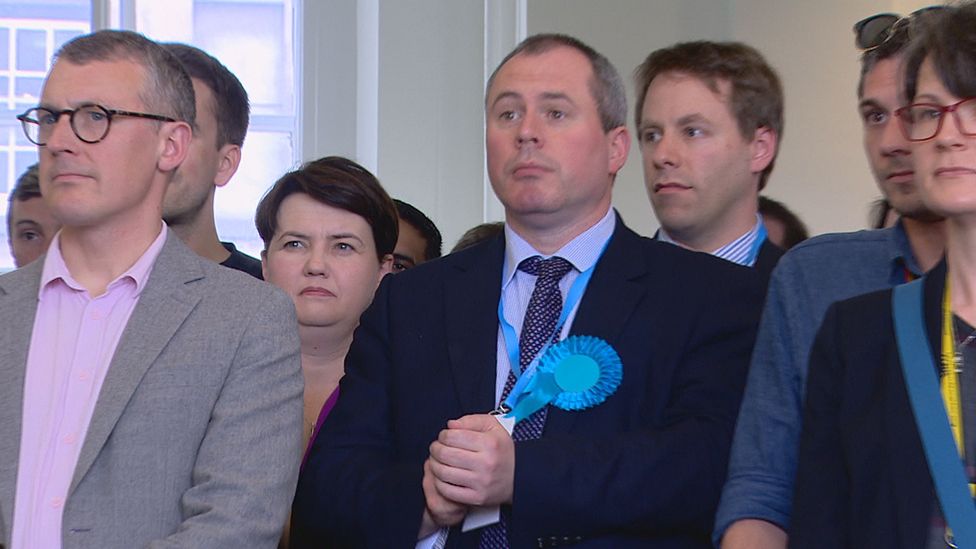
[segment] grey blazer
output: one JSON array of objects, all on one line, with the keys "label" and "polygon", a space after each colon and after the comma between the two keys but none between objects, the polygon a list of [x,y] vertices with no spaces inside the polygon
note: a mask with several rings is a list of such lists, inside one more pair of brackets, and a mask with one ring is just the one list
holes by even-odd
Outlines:
[{"label": "grey blazer", "polygon": [[[170,232],[118,345],[96,404],[65,504],[62,536],[64,548],[131,548],[138,547],[275,548],[293,496],[301,453],[303,383],[295,314],[291,300],[271,285],[198,257]],[[21,428],[24,377],[43,261],[37,261],[23,269],[0,276],[0,524],[4,542],[9,548],[13,521]]]}]

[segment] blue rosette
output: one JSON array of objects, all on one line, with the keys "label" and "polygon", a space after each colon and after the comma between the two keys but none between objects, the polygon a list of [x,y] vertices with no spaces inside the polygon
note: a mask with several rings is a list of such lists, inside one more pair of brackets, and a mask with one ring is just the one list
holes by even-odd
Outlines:
[{"label": "blue rosette", "polygon": [[538,410],[550,404],[569,411],[581,410],[598,405],[616,391],[622,380],[622,362],[616,351],[606,342],[599,338],[591,336],[572,336],[548,348],[542,356],[533,374],[527,379],[519,381],[506,403],[509,410],[506,416],[514,418],[516,422],[525,419]]},{"label": "blue rosette", "polygon": [[537,371],[539,375],[552,376],[560,391],[552,401],[553,405],[568,411],[583,410],[600,404],[616,391],[622,380],[622,362],[617,352],[605,340],[592,336],[572,336],[549,348],[540,361]]}]

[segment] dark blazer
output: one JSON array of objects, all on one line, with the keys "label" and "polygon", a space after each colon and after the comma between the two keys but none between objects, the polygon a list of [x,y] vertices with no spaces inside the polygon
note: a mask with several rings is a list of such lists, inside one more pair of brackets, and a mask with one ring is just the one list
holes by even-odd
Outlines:
[{"label": "dark blazer", "polygon": [[[838,302],[829,308],[811,353],[790,538],[790,547],[805,548],[879,547],[913,549],[924,547],[935,503],[935,494],[905,385],[893,331],[891,289]],[[942,297],[946,272],[944,262],[924,278],[924,315],[930,346],[938,346],[940,341]],[[939,365],[938,348],[931,349],[934,358]]]},{"label": "dark blazer", "polygon": [[[578,412],[551,409],[542,439],[515,443],[516,465],[509,531],[515,548],[581,541],[579,547],[707,547],[713,516],[726,471],[727,455],[763,295],[755,272],[718,259],[640,237],[618,221],[617,227],[582,300],[570,332],[599,336],[614,346],[623,360],[623,381],[617,392],[596,408]],[[293,547],[413,547],[423,514],[422,465],[436,436],[450,418],[493,410],[496,372],[497,308],[505,243],[502,237],[384,280],[354,337],[341,384],[341,398],[322,429],[300,481],[292,518]],[[449,546],[477,547],[480,530],[462,536],[456,527],[449,538]]]},{"label": "dark blazer", "polygon": [[760,247],[756,262],[753,267],[759,272],[763,280],[764,287],[768,287],[768,283],[772,272],[778,262],[785,252],[767,238]]}]

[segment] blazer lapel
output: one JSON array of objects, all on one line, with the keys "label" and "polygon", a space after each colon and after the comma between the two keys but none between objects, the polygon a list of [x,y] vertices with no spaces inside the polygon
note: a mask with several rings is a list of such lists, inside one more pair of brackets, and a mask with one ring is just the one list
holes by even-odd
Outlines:
[{"label": "blazer lapel", "polygon": [[457,395],[463,411],[473,413],[490,411],[495,407],[494,398],[498,325],[497,310],[501,289],[501,274],[504,255],[504,238],[498,238],[458,258],[454,266],[455,271],[446,277],[444,297],[446,328],[446,337],[450,366]]},{"label": "blazer lapel", "polygon": [[579,307],[571,328],[571,334],[598,336],[612,344],[616,342],[628,322],[630,315],[639,302],[644,293],[644,286],[635,281],[646,273],[646,265],[639,236],[624,225],[618,216],[617,226],[604,254],[599,261]]},{"label": "blazer lapel", "polygon": [[[640,236],[626,227],[618,216],[614,234],[598,264],[581,302],[571,328],[571,334],[596,336],[616,347],[633,311],[644,296],[645,287],[636,280],[646,275],[646,265]],[[552,407],[549,412],[545,429],[546,434],[569,432],[579,416],[580,412],[568,412]],[[625,379],[627,365],[623,367]]]},{"label": "blazer lapel", "polygon": [[764,276],[764,278],[768,279],[779,260],[785,252],[780,248],[774,244],[767,238],[761,246],[755,263],[754,268]]},{"label": "blazer lapel", "polygon": [[94,462],[144,375],[201,298],[188,283],[204,277],[200,264],[201,260],[180,242],[174,233],[170,232],[117,347],[99,395],[75,471],[69,494],[73,492]]},{"label": "blazer lapel", "polygon": [[924,320],[931,353],[936,364],[941,364],[942,307],[947,273],[947,264],[944,257],[943,260],[926,275],[923,288],[923,302]]},{"label": "blazer lapel", "polygon": [[22,420],[23,394],[27,357],[38,302],[37,298],[43,262],[43,258],[22,269],[4,276],[0,282],[0,381],[0,400],[3,404],[0,408],[0,530],[6,538],[5,543],[9,544],[16,487]]}]

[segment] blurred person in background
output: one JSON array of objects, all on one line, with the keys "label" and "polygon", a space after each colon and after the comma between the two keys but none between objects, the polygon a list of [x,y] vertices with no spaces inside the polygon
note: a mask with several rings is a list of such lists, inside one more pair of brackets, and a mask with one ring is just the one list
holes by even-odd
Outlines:
[{"label": "blurred person in background", "polygon": [[7,218],[8,234],[8,242],[16,267],[21,267],[33,261],[45,253],[52,238],[62,225],[54,218],[50,210],[42,199],[38,176],[38,164],[33,164],[21,175],[9,195]]},{"label": "blurred person in background", "polygon": [[393,254],[394,259],[392,272],[397,273],[414,267],[419,264],[441,257],[442,237],[440,232],[431,219],[414,206],[399,199],[394,199],[398,217],[399,236]]},{"label": "blurred person in background", "polygon": [[765,196],[759,196],[759,212],[763,219],[769,240],[782,249],[787,250],[809,238],[808,229],[801,219],[783,203]]}]

